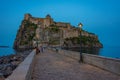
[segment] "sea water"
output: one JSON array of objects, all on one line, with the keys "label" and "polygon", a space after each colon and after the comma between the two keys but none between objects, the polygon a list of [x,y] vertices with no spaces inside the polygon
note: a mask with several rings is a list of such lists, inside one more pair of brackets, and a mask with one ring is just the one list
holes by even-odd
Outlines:
[{"label": "sea water", "polygon": [[5,55],[15,54],[15,50],[13,48],[9,47],[8,48],[4,47],[0,47],[0,56],[7,56]]},{"label": "sea water", "polygon": [[120,59],[120,47],[110,46],[105,46],[105,47],[100,49],[99,54],[100,56],[104,56],[107,57]]},{"label": "sea water", "polygon": [[[115,58],[120,59],[120,47],[112,47],[114,46],[111,47],[107,46],[106,48],[106,46],[102,48],[82,48],[82,52],[85,53],[96,55],[98,55],[111,58]],[[16,53],[14,49],[10,47],[8,48],[0,48],[0,56],[4,56],[12,54],[15,54]],[[68,50],[79,51],[80,51],[80,48],[73,48],[71,49]]]},{"label": "sea water", "polygon": [[[112,46],[113,47],[106,46],[102,48],[82,48],[82,53],[93,54],[94,55],[98,55],[110,58],[113,58],[120,59],[120,47],[116,47]],[[68,49],[69,50],[75,51],[79,52],[80,50],[80,48],[75,48],[77,47]]]}]

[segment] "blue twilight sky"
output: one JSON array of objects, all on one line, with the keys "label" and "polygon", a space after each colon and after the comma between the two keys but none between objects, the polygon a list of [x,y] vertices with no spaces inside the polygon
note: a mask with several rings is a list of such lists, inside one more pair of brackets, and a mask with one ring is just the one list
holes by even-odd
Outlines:
[{"label": "blue twilight sky", "polygon": [[120,35],[119,37],[120,31],[120,0],[1,0],[0,3],[0,45],[7,45],[12,46],[16,35],[16,33],[20,25],[25,13],[29,13],[34,16],[37,17],[44,17],[48,14],[50,14],[55,21],[57,21],[70,22],[72,25],[77,26],[78,23],[81,22],[84,24],[83,29],[94,33],[98,35],[100,40],[103,44],[105,46],[120,46]]}]

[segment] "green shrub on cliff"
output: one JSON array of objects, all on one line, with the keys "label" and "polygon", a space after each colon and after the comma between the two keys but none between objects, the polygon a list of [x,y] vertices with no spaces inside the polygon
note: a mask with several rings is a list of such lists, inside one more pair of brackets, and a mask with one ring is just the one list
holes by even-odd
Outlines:
[{"label": "green shrub on cliff", "polygon": [[60,30],[58,26],[53,26],[53,25],[49,27],[44,28],[46,29],[45,30],[55,33],[58,33]]},{"label": "green shrub on cliff", "polygon": [[[81,36],[81,38],[80,37],[70,37],[70,38],[67,38],[65,39],[65,45],[69,45],[69,42],[72,42],[73,45],[75,45],[75,44],[80,44],[80,40],[81,40],[81,42],[83,45],[90,46],[92,47],[93,45],[96,45],[96,44],[101,44],[100,41],[96,37],[93,37],[93,36]],[[67,42],[68,42],[68,43]],[[67,44],[66,44],[67,43]]]},{"label": "green shrub on cliff", "polygon": [[33,39],[34,38],[37,27],[37,25],[33,23],[31,23],[31,22],[27,20],[23,20],[22,25],[21,24],[22,28],[19,29],[19,31],[21,34],[20,33],[21,38],[19,39],[20,45],[29,45],[30,43]]},{"label": "green shrub on cliff", "polygon": [[29,22],[31,21],[24,20],[24,24],[25,28],[27,28],[35,30],[37,29],[37,25],[33,23]]}]

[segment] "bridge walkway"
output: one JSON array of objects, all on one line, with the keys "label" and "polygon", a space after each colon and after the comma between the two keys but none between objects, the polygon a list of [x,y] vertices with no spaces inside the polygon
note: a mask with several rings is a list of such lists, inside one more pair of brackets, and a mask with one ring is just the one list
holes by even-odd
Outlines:
[{"label": "bridge walkway", "polygon": [[41,54],[39,54],[36,56],[36,60],[34,70],[32,76],[32,80],[120,80],[120,76],[114,74],[109,72],[93,66],[87,64],[81,63],[77,63],[79,62],[69,57],[64,56],[60,54],[49,50],[45,50],[45,52]]}]

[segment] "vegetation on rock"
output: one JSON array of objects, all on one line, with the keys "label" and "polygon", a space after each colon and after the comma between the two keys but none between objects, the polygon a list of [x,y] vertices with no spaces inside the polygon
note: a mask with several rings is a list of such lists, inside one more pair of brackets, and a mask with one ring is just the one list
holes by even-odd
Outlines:
[{"label": "vegetation on rock", "polygon": [[81,39],[82,47],[102,47],[102,45],[98,39],[97,37],[91,36],[81,36],[81,38],[79,37],[74,37],[66,38],[64,42],[64,46],[69,46],[71,44],[73,46],[75,46],[81,43],[80,42]]},{"label": "vegetation on rock", "polygon": [[49,32],[50,36],[49,34],[50,37],[49,38],[49,45],[59,45],[60,43],[60,30],[58,26],[51,25],[50,27],[45,28],[45,30]]},{"label": "vegetation on rock", "polygon": [[[24,46],[25,49],[25,46],[32,46],[32,41],[35,35],[36,29],[37,29],[37,25],[33,23],[29,22],[31,21],[23,20],[21,25],[18,31],[15,42],[14,47],[16,49],[20,47],[20,46]],[[16,46],[16,44],[17,44],[17,45]],[[18,45],[19,45],[19,46],[18,47]]]}]

